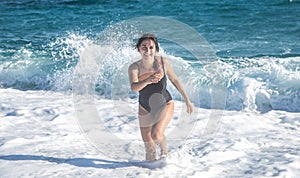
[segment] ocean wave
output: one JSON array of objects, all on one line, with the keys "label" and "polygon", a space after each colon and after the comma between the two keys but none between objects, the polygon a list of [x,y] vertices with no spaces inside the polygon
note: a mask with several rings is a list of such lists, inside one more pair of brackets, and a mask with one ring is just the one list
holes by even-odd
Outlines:
[{"label": "ocean wave", "polygon": [[74,68],[79,60],[80,54],[91,41],[85,36],[69,33],[64,36],[58,37],[55,39],[51,40],[46,44],[41,45],[37,47],[30,44],[26,45],[20,49],[10,49],[7,51],[1,51],[0,72],[0,86],[3,88],[13,88],[23,90],[70,90],[71,88],[72,75]]},{"label": "ocean wave", "polygon": [[[270,57],[264,56],[266,57],[252,58],[227,58],[219,59],[216,66],[223,70],[216,75],[219,76],[219,83],[222,83],[222,87],[218,87],[223,89],[226,96],[226,100],[225,109],[234,110],[256,110],[261,112],[265,112],[276,109],[280,110],[293,111],[295,112],[300,110],[299,100],[300,96],[300,75],[299,71],[300,57],[280,58]],[[202,107],[210,108],[212,95],[210,90],[218,86],[214,85],[207,89],[205,84],[202,88],[202,95],[200,95],[206,99],[201,103]],[[211,81],[208,77],[206,80]]]},{"label": "ocean wave", "polygon": [[[218,108],[230,110],[252,110],[262,112],[267,112],[271,110],[284,110],[294,112],[300,112],[300,57],[295,56],[291,57],[282,57],[262,56],[250,58],[239,57],[229,58],[218,58],[213,61],[209,60],[205,61],[190,60],[172,55],[162,49],[159,55],[163,55],[169,58],[173,66],[175,71],[183,82],[195,105],[205,108]],[[132,41],[127,41],[123,46],[115,39],[109,42],[105,46],[97,45],[97,40],[76,34],[70,33],[65,36],[57,38],[36,50],[30,44],[19,50],[13,52],[10,60],[6,56],[0,63],[0,84],[1,88],[13,88],[23,90],[50,90],[61,91],[72,90],[74,85],[74,78],[78,62],[84,58],[84,52],[88,50],[93,43],[96,47],[94,51],[90,49],[88,57],[95,60],[98,64],[97,73],[97,77],[93,81],[89,81],[93,86],[93,92],[97,95],[112,99],[137,98],[138,94],[130,91],[127,74],[127,69],[130,63],[139,59],[139,55],[132,45]],[[181,100],[182,99],[176,89],[169,84],[169,89],[172,93],[175,99]],[[99,56],[99,50],[103,49],[108,47],[112,50],[108,56]],[[86,75],[82,84],[92,78]],[[214,103],[224,103],[219,105],[214,105]],[[1,50],[1,55],[5,53]]]}]

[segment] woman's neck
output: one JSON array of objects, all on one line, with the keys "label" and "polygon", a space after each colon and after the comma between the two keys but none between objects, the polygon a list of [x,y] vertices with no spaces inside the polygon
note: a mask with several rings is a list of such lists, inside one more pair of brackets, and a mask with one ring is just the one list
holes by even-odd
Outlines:
[{"label": "woman's neck", "polygon": [[146,59],[142,59],[142,62],[141,60],[142,65],[145,69],[149,69],[153,68],[154,62],[155,62],[155,58],[154,57],[152,58]]}]

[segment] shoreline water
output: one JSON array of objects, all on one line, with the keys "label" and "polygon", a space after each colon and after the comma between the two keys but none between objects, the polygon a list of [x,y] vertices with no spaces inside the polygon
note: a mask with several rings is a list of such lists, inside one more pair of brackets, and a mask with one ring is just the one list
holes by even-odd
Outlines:
[{"label": "shoreline water", "polygon": [[[197,116],[195,129],[187,139],[185,145],[178,148],[173,148],[168,160],[167,166],[161,169],[151,170],[144,168],[138,168],[131,164],[129,160],[115,157],[113,149],[111,155],[103,154],[86,139],[76,122],[72,96],[63,92],[45,91],[23,91],[11,89],[1,89],[1,128],[0,163],[2,177],[31,176],[47,177],[52,176],[70,176],[74,177],[87,176],[135,176],[139,175],[150,176],[157,176],[161,175],[172,176],[197,176],[214,177],[235,176],[258,177],[265,176],[286,177],[297,177],[300,173],[296,166],[300,163],[299,159],[300,114],[296,113],[274,110],[264,114],[242,111],[223,111],[220,124],[212,140],[205,142],[200,139],[208,119],[213,110],[200,108]],[[124,132],[140,134],[135,128],[123,126],[124,130],[114,130],[118,135]],[[109,105],[108,100],[98,100],[102,105]],[[128,154],[127,149],[131,149],[129,144],[123,148],[124,154]],[[133,156],[131,161],[137,161],[142,155]],[[131,153],[143,154],[141,149]],[[116,124],[117,118],[110,120]],[[101,117],[110,117],[105,114]]]},{"label": "shoreline water", "polygon": [[[175,177],[299,177],[300,137],[300,77],[299,16],[300,4],[298,0],[290,1],[277,0],[273,1],[256,1],[230,0],[214,2],[210,1],[162,1],[155,3],[151,1],[105,2],[78,0],[25,1],[21,0],[0,1],[0,96],[0,177]],[[195,124],[192,130],[188,129],[189,136],[183,145],[169,144],[172,151],[168,158],[166,167],[152,170],[138,167],[135,163],[143,158],[143,147],[136,149],[136,145],[142,144],[134,113],[124,114],[137,104],[137,94],[128,92],[127,73],[116,69],[121,65],[127,70],[126,64],[138,53],[132,48],[135,38],[126,41],[118,40],[123,31],[117,28],[112,28],[105,38],[98,37],[101,32],[121,21],[150,15],[170,18],[186,24],[195,30],[205,38],[215,51],[216,58],[197,61],[191,53],[178,44],[163,39],[159,42],[164,55],[168,55],[179,77],[183,77],[184,83],[189,90],[198,112],[194,119],[185,118],[187,123]],[[138,141],[121,145],[116,149],[110,149],[110,154],[97,149],[81,130],[74,105],[73,92],[74,73],[85,49],[92,44],[98,45],[104,38],[109,46],[117,47],[108,60],[99,59],[105,70],[99,71],[97,79],[86,83],[93,83],[93,100],[100,118],[104,118],[104,123],[107,133],[116,135],[120,140],[130,138]],[[169,128],[168,134],[172,137],[176,131],[185,133],[178,123],[182,115],[177,114]],[[217,115],[221,117],[213,132],[204,132],[210,118]],[[180,110],[184,109],[179,96],[174,89],[169,88]],[[110,114],[109,107],[112,103],[116,106],[124,106],[120,113]],[[205,133],[210,133],[212,140],[204,140]],[[98,139],[111,148],[100,135]],[[186,32],[182,31],[181,39],[186,39]],[[76,83],[84,88],[85,81]],[[129,34],[138,34],[133,29]],[[119,156],[127,153],[127,158]]]}]

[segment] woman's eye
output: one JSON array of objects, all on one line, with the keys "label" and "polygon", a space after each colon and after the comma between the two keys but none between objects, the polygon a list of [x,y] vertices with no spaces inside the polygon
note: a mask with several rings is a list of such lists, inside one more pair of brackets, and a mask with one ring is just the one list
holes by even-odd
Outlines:
[{"label": "woman's eye", "polygon": [[[148,48],[146,47],[142,47],[142,50],[147,50]],[[151,50],[155,48],[152,46],[150,48],[149,46],[150,51]]]}]

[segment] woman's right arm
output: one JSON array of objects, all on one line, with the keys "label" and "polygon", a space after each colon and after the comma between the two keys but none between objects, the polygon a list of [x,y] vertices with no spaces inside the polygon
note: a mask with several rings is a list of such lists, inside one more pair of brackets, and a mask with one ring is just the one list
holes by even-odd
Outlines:
[{"label": "woman's right arm", "polygon": [[134,63],[130,65],[128,71],[129,80],[131,88],[131,89],[133,92],[137,92],[141,90],[146,86],[148,85],[148,81],[147,80],[139,81],[138,74],[138,67],[136,63]]},{"label": "woman's right arm", "polygon": [[134,63],[130,65],[128,71],[129,81],[131,86],[131,90],[134,92],[137,92],[141,90],[149,84],[154,83],[160,82],[159,81],[161,77],[160,75],[156,75],[150,74],[146,77],[142,77],[145,78],[140,81],[139,80],[138,71],[138,67],[136,63]]}]

